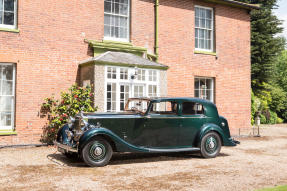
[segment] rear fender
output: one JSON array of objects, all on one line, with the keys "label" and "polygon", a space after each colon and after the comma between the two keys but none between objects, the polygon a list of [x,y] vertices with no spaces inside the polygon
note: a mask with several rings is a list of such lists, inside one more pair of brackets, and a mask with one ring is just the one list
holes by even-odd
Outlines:
[{"label": "rear fender", "polygon": [[196,139],[196,143],[195,145],[199,146],[200,143],[203,137],[203,136],[212,131],[213,131],[219,134],[223,146],[227,144],[229,140],[228,139],[221,128],[215,124],[209,123],[204,125],[203,125],[200,130],[198,134]]}]

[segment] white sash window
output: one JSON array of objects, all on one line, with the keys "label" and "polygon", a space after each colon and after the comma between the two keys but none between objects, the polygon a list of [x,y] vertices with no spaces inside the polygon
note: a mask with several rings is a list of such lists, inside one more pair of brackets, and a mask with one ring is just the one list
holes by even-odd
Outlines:
[{"label": "white sash window", "polygon": [[104,3],[104,38],[108,40],[112,40],[127,41],[129,40],[129,7],[130,1],[128,0],[105,0]]},{"label": "white sash window", "polygon": [[214,22],[213,9],[211,8],[199,6],[195,6],[195,49],[198,50],[208,51],[212,52],[213,50],[214,44],[213,46],[214,38]]},{"label": "white sash window", "polygon": [[15,68],[14,64],[2,63],[0,63],[0,130],[12,130],[14,126],[14,112],[15,92]]},{"label": "white sash window", "polygon": [[214,78],[198,77],[196,77],[194,86],[195,88],[195,93],[194,91],[195,97],[196,97],[209,100],[209,101],[214,102]]},{"label": "white sash window", "polygon": [[17,16],[17,0],[0,0],[0,27],[5,28],[15,29],[16,28]]}]

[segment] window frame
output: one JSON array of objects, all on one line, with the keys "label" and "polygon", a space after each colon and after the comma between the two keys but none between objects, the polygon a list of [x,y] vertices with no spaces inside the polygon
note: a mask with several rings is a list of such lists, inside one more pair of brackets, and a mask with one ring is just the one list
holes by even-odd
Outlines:
[{"label": "window frame", "polygon": [[[12,86],[12,93],[11,97],[12,95],[11,112],[11,126],[0,126],[0,131],[13,131],[15,128],[15,118],[16,110],[15,108],[16,98],[15,94],[16,96],[16,64],[12,63],[0,63],[1,66],[5,65],[9,65],[13,67],[13,76],[12,81],[13,79]],[[2,79],[0,79],[0,83],[2,83]],[[1,70],[0,72],[2,72]],[[0,96],[2,96],[1,94]]]},{"label": "window frame", "polygon": [[[213,77],[207,77],[199,76],[195,76],[194,79],[194,97],[196,97],[195,94],[196,90],[198,90],[200,93],[201,89],[199,84],[199,88],[200,89],[196,89],[195,83],[196,79],[199,79],[212,80],[212,84],[211,87],[212,85],[211,89],[207,89],[204,91],[209,90],[211,90],[212,99],[211,100],[207,99],[204,100],[212,101],[210,102],[215,103],[215,78]],[[201,98],[202,97],[198,97],[196,98]],[[206,92],[205,94],[207,95]],[[203,97],[202,99],[204,99]]]},{"label": "window frame", "polygon": [[[4,24],[0,24],[0,28],[9,29],[17,29],[18,25],[17,21],[18,23],[18,0],[14,0],[14,23],[13,25],[9,25],[2,23]],[[3,8],[2,12],[3,10],[3,16],[2,14],[3,18],[1,19],[4,19],[4,0],[3,1]]]},{"label": "window frame", "polygon": [[[156,95],[157,98],[160,94],[160,81],[159,83],[160,75],[159,77],[160,73],[157,69],[141,68],[134,67],[136,68],[121,66],[117,66],[107,65],[105,66],[105,70],[104,77],[105,75],[104,92],[104,112],[108,112],[107,107],[107,85],[111,83],[116,83],[116,110],[114,111],[119,112],[123,110],[120,110],[120,86],[123,85],[129,85],[129,98],[135,97],[134,96],[134,90],[135,86],[143,86],[143,97],[149,97],[149,86],[152,85],[156,85],[156,93],[152,92]],[[108,68],[115,68],[116,70],[116,77],[117,78],[113,79],[107,77]],[[150,70],[154,70],[156,75],[156,81],[149,81],[147,75],[146,75],[149,71]],[[121,68],[128,69],[128,78],[126,79],[120,79],[120,74]],[[137,78],[137,73],[138,69],[145,70],[145,80],[140,79],[139,81]],[[136,76],[136,78],[132,80],[132,76]]]},{"label": "window frame", "polygon": [[130,42],[130,23],[131,15],[130,10],[131,4],[131,0],[127,0],[128,2],[128,12],[127,16],[118,14],[110,13],[106,13],[104,9],[104,17],[105,15],[105,14],[118,17],[126,17],[127,19],[127,38],[123,38],[109,37],[105,36],[105,33],[103,39],[104,40],[118,41],[121,42]]},{"label": "window frame", "polygon": [[[197,5],[195,5],[194,8],[194,46],[196,51],[213,52],[215,52],[215,46],[214,39],[215,35],[214,22],[215,24],[214,8],[210,7],[203,6]],[[195,38],[196,31],[195,33],[196,29],[210,30],[206,28],[196,27],[196,8],[199,8],[211,10],[211,17],[212,15],[211,22],[211,27],[210,32],[211,30],[211,49],[208,49],[196,48],[196,36]]]}]

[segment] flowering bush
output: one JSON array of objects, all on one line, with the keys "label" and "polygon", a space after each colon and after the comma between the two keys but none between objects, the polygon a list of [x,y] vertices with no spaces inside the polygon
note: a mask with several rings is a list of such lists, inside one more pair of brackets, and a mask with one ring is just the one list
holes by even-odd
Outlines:
[{"label": "flowering bush", "polygon": [[69,116],[74,116],[81,111],[88,112],[93,112],[97,110],[97,107],[93,107],[93,95],[91,87],[80,87],[74,84],[69,90],[69,92],[62,92],[60,101],[54,98],[55,97],[46,98],[44,102],[41,107],[41,112],[42,116],[47,116],[49,122],[45,125],[41,141],[50,144],[55,140],[58,129],[66,123],[67,123]]}]

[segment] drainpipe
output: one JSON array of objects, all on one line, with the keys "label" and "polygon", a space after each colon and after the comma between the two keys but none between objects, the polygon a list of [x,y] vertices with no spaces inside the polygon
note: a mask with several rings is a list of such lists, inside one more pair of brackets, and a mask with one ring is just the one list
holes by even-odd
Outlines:
[{"label": "drainpipe", "polygon": [[158,61],[158,12],[159,0],[155,0],[154,3],[155,3],[154,6],[155,22],[155,34],[154,39],[155,37],[154,46],[154,52],[156,57],[156,61]]}]

